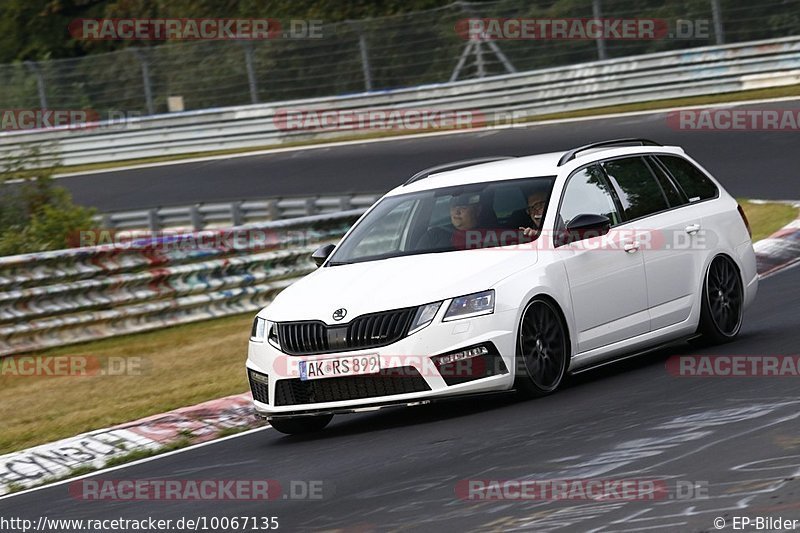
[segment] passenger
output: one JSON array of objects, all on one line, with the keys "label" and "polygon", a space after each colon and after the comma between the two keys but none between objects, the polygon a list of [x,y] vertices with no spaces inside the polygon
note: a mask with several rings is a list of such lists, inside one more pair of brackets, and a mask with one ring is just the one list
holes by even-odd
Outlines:
[{"label": "passenger", "polygon": [[536,238],[541,230],[542,220],[547,201],[547,194],[543,191],[531,193],[527,199],[527,206],[526,211],[531,220],[532,224],[528,227],[522,226],[519,227],[525,237]]}]

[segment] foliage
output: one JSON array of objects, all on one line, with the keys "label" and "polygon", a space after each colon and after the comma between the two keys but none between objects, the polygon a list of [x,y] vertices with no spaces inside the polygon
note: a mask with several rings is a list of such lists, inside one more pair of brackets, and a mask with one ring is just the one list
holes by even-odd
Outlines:
[{"label": "foliage", "polygon": [[79,231],[92,229],[94,210],[73,204],[69,193],[64,189],[55,185],[52,176],[58,161],[47,155],[42,147],[34,147],[23,153],[5,158],[0,164],[0,256],[68,248],[70,237]]},{"label": "foliage", "polygon": [[54,58],[77,57],[93,53],[117,50],[131,45],[142,46],[158,44],[107,41],[83,42],[72,39],[66,29],[73,20],[83,18],[200,18],[204,17],[219,18],[255,17],[311,19],[320,19],[330,22],[381,16],[428,9],[449,4],[453,0],[359,0],[344,2],[336,0],[199,0],[3,0],[0,4],[0,64],[18,60],[38,60]]},{"label": "foliage", "polygon": [[[202,109],[357,93],[368,89],[376,91],[448,81],[462,56],[466,61],[458,74],[459,80],[507,72],[500,54],[518,71],[572,65],[598,59],[598,43],[590,39],[504,40],[487,44],[464,55],[467,43],[453,30],[460,20],[469,17],[556,19],[593,17],[591,0],[478,0],[457,4],[452,0],[186,0],[2,0],[0,6],[0,107],[10,109],[40,106],[37,85],[41,79],[49,107],[56,109],[91,109],[104,118],[130,117],[150,113],[143,72],[147,72],[155,113],[166,113],[169,96],[182,96],[186,110]],[[80,18],[238,18],[312,19],[323,21],[323,36],[318,39],[271,39],[243,42],[220,40],[174,42],[76,39],[65,28]],[[703,31],[688,38],[610,39],[605,41],[606,56],[611,59],[668,50],[686,49],[716,43],[710,0],[601,0],[602,18],[661,19],[673,30],[678,22],[703,24]],[[800,34],[799,0],[769,0],[769,10],[746,0],[720,0],[726,42],[736,42]],[[246,58],[251,60],[256,99],[252,98]],[[38,66],[22,63],[38,60]]]}]

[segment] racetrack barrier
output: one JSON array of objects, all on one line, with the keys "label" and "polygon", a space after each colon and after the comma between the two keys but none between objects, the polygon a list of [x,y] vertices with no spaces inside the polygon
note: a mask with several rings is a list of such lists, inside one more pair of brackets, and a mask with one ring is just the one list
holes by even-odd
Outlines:
[{"label": "racetrack barrier", "polygon": [[206,228],[238,226],[266,220],[275,220],[301,217],[370,207],[381,195],[379,194],[344,194],[332,196],[251,198],[230,202],[216,202],[179,206],[164,206],[145,209],[109,212],[96,215],[95,220],[101,228],[130,229],[147,229],[154,232],[167,228],[199,231]]},{"label": "racetrack barrier", "polygon": [[426,110],[441,113],[466,111],[479,127],[495,124],[523,123],[529,118],[551,113],[691,96],[719,94],[800,83],[800,36],[665,52],[430,85],[341,96],[296,100],[157,115],[114,122],[101,122],[81,128],[64,127],[41,130],[0,132],[0,157],[19,153],[40,144],[65,166],[206,152],[227,149],[242,149],[338,138],[382,129],[375,125],[341,128],[285,127],[286,113],[296,109],[306,113],[324,112],[364,116],[372,112]]},{"label": "racetrack barrier", "polygon": [[265,305],[281,290],[298,278],[314,270],[310,255],[320,244],[337,241],[366,209],[246,225],[226,230],[213,230],[122,241],[96,246],[5,257],[0,258],[0,356],[20,353],[217,317],[257,310]]}]

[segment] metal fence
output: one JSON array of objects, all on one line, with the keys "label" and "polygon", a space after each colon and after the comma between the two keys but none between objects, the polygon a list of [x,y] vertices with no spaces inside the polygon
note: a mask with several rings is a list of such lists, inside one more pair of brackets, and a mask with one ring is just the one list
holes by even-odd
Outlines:
[{"label": "metal fence", "polygon": [[348,195],[251,199],[229,202],[207,203],[182,206],[154,207],[150,209],[110,212],[96,215],[95,220],[99,227],[106,229],[129,230],[145,229],[154,232],[166,229],[200,230],[210,228],[238,226],[266,220],[278,220],[368,208],[379,198],[379,194],[352,194]]},{"label": "metal fence", "polygon": [[[146,115],[168,112],[168,97],[182,97],[186,110],[203,109],[386,90],[510,73],[701,46],[800,35],[800,0],[767,0],[749,3],[742,0],[681,0],[665,3],[661,0],[599,0],[578,2],[502,0],[481,2],[458,2],[435,9],[395,16],[322,25],[321,38],[250,41],[198,41],[134,47],[77,58],[0,65],[0,108],[92,109],[104,117]],[[465,40],[455,28],[463,19],[487,17],[664,19],[671,31],[660,38],[646,40]],[[694,29],[683,36],[679,30],[688,24]]]},{"label": "metal fence", "polygon": [[229,149],[252,148],[297,141],[314,141],[364,133],[371,127],[311,128],[289,128],[276,119],[279,113],[294,110],[348,114],[387,111],[436,110],[440,112],[465,111],[490,123],[517,123],[541,114],[680,97],[715,94],[800,83],[800,36],[779,39],[697,48],[687,51],[674,51],[475,79],[381,92],[159,115],[118,123],[106,123],[83,129],[58,129],[0,133],[0,156],[19,153],[32,145],[44,144],[44,151],[65,165],[74,165]]}]

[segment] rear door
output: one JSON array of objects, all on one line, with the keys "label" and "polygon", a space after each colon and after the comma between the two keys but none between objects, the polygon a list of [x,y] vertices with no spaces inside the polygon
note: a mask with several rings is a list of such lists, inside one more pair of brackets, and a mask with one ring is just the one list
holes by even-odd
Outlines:
[{"label": "rear door", "polygon": [[[555,251],[565,266],[568,277],[578,341],[576,353],[581,353],[649,332],[649,317],[647,307],[647,288],[643,255],[636,250],[625,250],[625,243],[619,242],[624,236],[618,230],[625,227],[618,203],[615,199],[610,185],[600,166],[595,164],[575,171],[569,178],[560,202],[557,235],[576,215],[593,214],[606,216],[613,222],[610,235],[591,238],[558,246]],[[610,245],[603,242],[612,241]]]},{"label": "rear door", "polygon": [[647,295],[652,332],[685,320],[689,317],[697,287],[698,277],[702,267],[702,255],[698,250],[701,240],[702,220],[657,162],[648,156],[635,156],[604,161],[603,166],[621,202],[626,224],[636,228],[642,256],[644,260],[647,283]]}]

